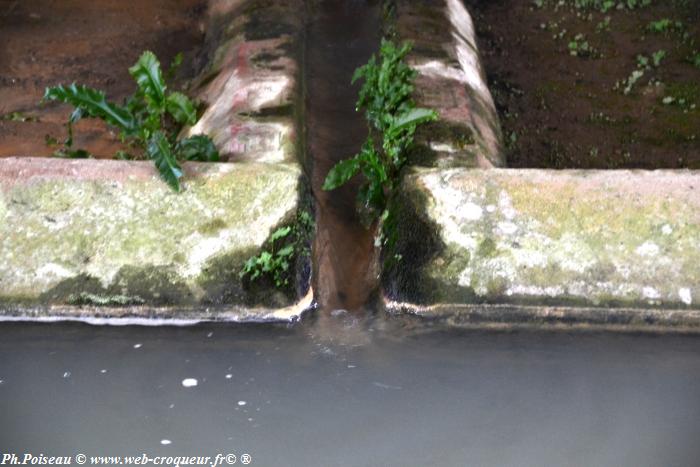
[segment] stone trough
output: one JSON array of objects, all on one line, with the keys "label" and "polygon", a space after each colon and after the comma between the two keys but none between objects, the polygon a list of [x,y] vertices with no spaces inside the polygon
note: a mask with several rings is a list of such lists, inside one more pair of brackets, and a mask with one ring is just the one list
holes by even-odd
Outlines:
[{"label": "stone trough", "polygon": [[[417,146],[394,207],[399,215],[398,244],[393,252],[403,259],[381,273],[387,308],[465,326],[570,325],[616,329],[700,329],[700,174],[688,171],[585,171],[513,170],[504,168],[503,143],[498,117],[480,63],[471,17],[460,0],[398,1],[388,2],[385,28],[401,40],[411,40],[415,46],[409,60],[418,73],[415,95],[419,105],[435,108],[442,118],[417,134]],[[170,193],[149,163],[18,158],[0,159],[0,316],[45,318],[95,317],[231,320],[293,319],[311,304],[308,259],[298,258],[294,285],[285,293],[246,283],[238,276],[245,260],[262,249],[275,229],[295,222],[297,214],[311,203],[302,167],[305,151],[304,128],[303,41],[305,1],[212,0],[207,37],[210,65],[194,83],[194,93],[208,108],[191,133],[208,132],[230,163],[187,165],[184,194]]]}]

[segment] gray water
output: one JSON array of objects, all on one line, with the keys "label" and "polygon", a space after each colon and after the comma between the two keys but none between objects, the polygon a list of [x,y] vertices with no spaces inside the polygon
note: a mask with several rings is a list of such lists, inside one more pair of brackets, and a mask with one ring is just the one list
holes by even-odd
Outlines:
[{"label": "gray water", "polygon": [[[332,321],[292,327],[265,325],[205,325],[183,328],[95,327],[84,325],[0,325],[0,454],[140,456],[213,456],[230,453],[251,455],[254,466],[683,466],[700,466],[700,341],[697,337],[576,333],[507,333],[469,332],[388,324],[340,323],[334,331]],[[188,377],[198,380],[195,387],[182,386]]]}]

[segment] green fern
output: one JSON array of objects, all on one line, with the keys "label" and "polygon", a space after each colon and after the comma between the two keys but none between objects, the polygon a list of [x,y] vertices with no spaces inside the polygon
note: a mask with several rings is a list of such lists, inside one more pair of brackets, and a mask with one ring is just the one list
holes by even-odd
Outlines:
[{"label": "green fern", "polygon": [[[64,148],[56,152],[65,157],[86,157],[86,150],[72,150],[73,138],[72,126],[82,118],[98,118],[119,129],[121,139],[133,146],[139,147],[155,164],[162,178],[177,192],[181,189],[180,180],[183,174],[178,160],[192,160],[214,162],[219,161],[219,154],[210,138],[204,135],[197,135],[177,141],[175,137],[177,126],[196,124],[196,112],[194,104],[187,96],[178,92],[168,92],[159,61],[151,51],[145,51],[129,71],[137,84],[137,91],[127,99],[124,106],[109,102],[103,92],[83,85],[72,84],[67,86],[62,85],[47,88],[44,97],[44,101],[58,101],[72,105],[75,109],[71,114],[67,123],[68,133]],[[177,59],[170,68],[178,66]]]},{"label": "green fern", "polygon": [[368,63],[355,71],[353,81],[364,80],[357,103],[357,110],[364,109],[369,128],[369,134],[359,153],[353,157],[339,162],[328,173],[323,186],[323,190],[333,190],[345,184],[357,174],[361,173],[365,180],[358,193],[358,207],[364,224],[368,226],[387,217],[386,210],[389,200],[398,185],[401,170],[406,162],[406,155],[413,145],[415,131],[419,125],[436,120],[436,111],[416,107],[412,97],[416,72],[407,65],[405,58],[412,48],[409,42],[398,46],[391,41],[383,40],[380,47],[379,58],[372,56]]}]

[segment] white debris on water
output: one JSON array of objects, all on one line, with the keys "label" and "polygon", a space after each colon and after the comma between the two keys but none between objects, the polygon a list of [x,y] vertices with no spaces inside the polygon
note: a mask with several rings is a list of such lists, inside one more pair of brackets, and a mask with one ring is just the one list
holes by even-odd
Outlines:
[{"label": "white debris on water", "polygon": [[243,400],[241,400],[237,402],[238,406],[243,406],[247,405],[247,402]]},{"label": "white debris on water", "polygon": [[71,376],[71,372],[67,371],[65,373],[64,371],[63,378],[65,379],[69,378]]},{"label": "white debris on water", "polygon": [[134,344],[133,347],[134,349],[138,349],[142,347],[142,344],[140,343],[136,343],[138,344]]},{"label": "white debris on water", "polygon": [[208,338],[211,338],[212,337],[214,333],[213,332],[209,332],[207,335]]},{"label": "white debris on water", "polygon": [[107,369],[102,369],[101,368],[100,373],[104,374],[107,373]]},{"label": "white debris on water", "polygon": [[356,368],[356,365],[349,364],[348,366],[347,364],[347,368],[351,369]]},{"label": "white debris on water", "polygon": [[691,305],[692,303],[692,294],[690,289],[688,288],[681,288],[678,293],[679,297],[683,303],[687,305]]},{"label": "white debris on water", "polygon": [[231,374],[226,374],[225,377],[227,379],[232,379],[233,375]]},{"label": "white debris on water", "polygon": [[161,445],[170,445],[172,443],[171,440],[166,439],[162,439],[160,442]]},{"label": "white debris on water", "polygon": [[402,390],[402,388],[401,386],[397,386],[389,385],[384,383],[378,382],[373,382],[372,384],[375,386],[380,388],[390,390],[388,389],[398,390]]},{"label": "white debris on water", "polygon": [[182,385],[185,387],[194,387],[198,385],[198,383],[197,379],[193,378],[187,378],[182,381]]}]

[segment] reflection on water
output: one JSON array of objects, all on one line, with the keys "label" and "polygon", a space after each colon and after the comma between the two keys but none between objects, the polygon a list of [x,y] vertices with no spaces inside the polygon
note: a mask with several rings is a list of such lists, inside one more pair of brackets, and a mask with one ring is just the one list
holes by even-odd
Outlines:
[{"label": "reflection on water", "polygon": [[79,325],[34,325],[8,324],[0,326],[0,441],[2,452],[42,452],[46,454],[163,455],[215,455],[219,453],[250,453],[255,465],[270,466],[672,466],[695,466],[700,458],[700,341],[696,337],[598,334],[457,332],[379,315],[365,319],[341,312],[292,327],[264,325],[242,326],[206,325],[184,328],[104,328]]}]

